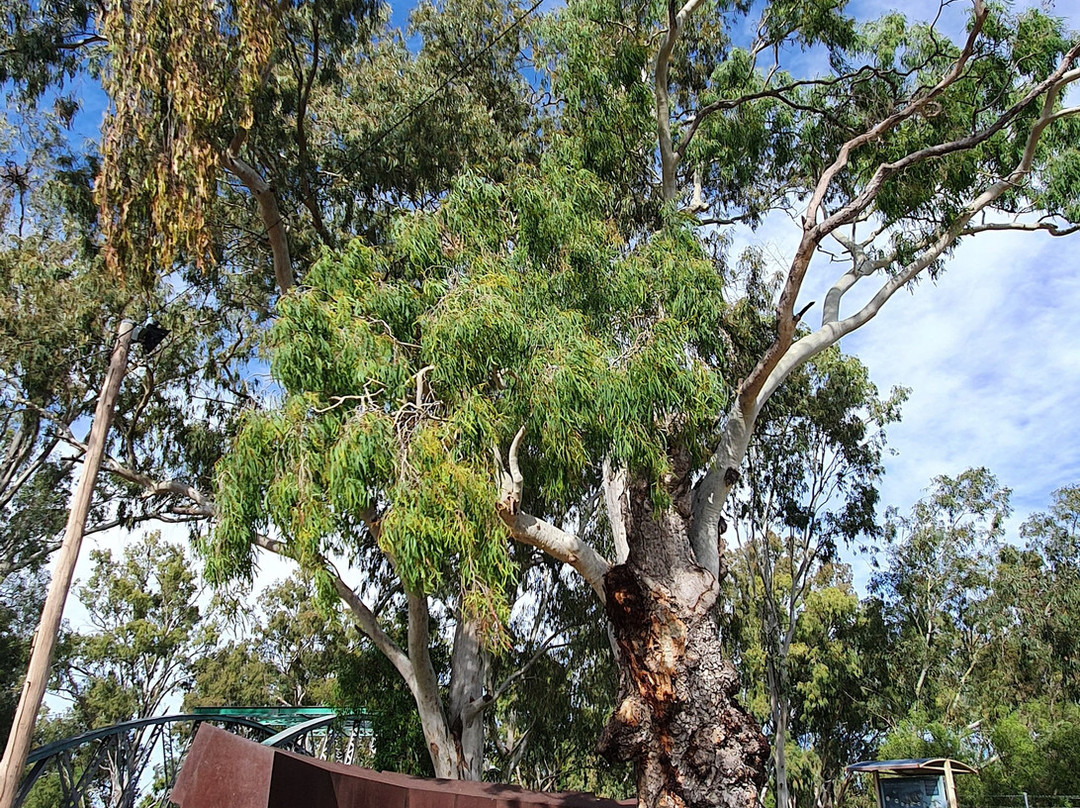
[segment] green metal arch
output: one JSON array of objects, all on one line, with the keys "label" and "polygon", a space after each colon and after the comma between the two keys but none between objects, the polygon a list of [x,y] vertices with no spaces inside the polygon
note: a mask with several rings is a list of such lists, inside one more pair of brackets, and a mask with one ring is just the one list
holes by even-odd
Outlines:
[{"label": "green metal arch", "polygon": [[40,776],[46,771],[49,761],[80,746],[147,727],[184,723],[219,722],[249,729],[268,737],[274,736],[275,729],[257,721],[223,711],[219,713],[203,710],[198,713],[185,713],[136,719],[93,730],[44,745],[31,751],[27,760],[30,770],[22,777],[15,800],[16,807],[21,805]]},{"label": "green metal arch", "polygon": [[187,713],[136,719],[101,728],[47,744],[31,751],[27,759],[27,765],[32,764],[81,745],[112,735],[117,735],[148,726],[173,723],[195,723],[205,721],[222,721],[263,732],[269,737],[275,734],[274,729],[251,719],[225,713],[219,714],[202,712],[197,714]]}]

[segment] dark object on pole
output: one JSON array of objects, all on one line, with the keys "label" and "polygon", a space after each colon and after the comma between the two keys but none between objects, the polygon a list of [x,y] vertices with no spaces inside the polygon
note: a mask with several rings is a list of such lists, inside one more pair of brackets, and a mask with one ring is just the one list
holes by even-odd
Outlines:
[{"label": "dark object on pole", "polygon": [[27,673],[0,768],[0,808],[11,808],[26,764],[38,712],[44,696],[63,611],[83,538],[94,487],[105,450],[106,437],[111,423],[115,403],[127,366],[128,353],[134,327],[126,320],[119,325],[118,335],[102,390],[98,400],[83,462],[83,472],[73,497],[64,537],[57,558],[38,628],[34,636]]},{"label": "dark object on pole", "polygon": [[146,353],[152,352],[171,331],[162,327],[154,321],[151,321],[142,326],[137,326],[134,331],[133,339],[140,344]]},{"label": "dark object on pole", "polygon": [[366,805],[382,808],[625,808],[637,801],[618,802],[579,792],[565,793],[534,792],[507,785],[422,778],[370,770],[316,759],[249,741],[208,725],[201,725],[169,798],[181,808],[290,808],[359,808]]}]

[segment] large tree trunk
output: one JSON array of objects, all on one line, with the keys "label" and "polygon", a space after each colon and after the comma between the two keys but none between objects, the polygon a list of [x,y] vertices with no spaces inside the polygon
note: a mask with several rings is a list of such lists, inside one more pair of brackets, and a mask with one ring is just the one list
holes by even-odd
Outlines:
[{"label": "large tree trunk", "polygon": [[487,661],[481,645],[478,624],[459,614],[451,661],[451,673],[448,702],[448,721],[455,745],[460,779],[471,780],[480,780],[483,774],[485,685],[487,670]]},{"label": "large tree trunk", "polygon": [[756,803],[769,747],[752,717],[737,703],[738,677],[731,662],[724,658],[714,613],[719,591],[717,579],[695,562],[689,539],[690,500],[684,476],[671,485],[672,505],[663,511],[655,510],[646,482],[631,482],[627,523],[628,561],[612,568],[604,579],[607,612],[616,641],[620,672],[620,700],[601,738],[601,751],[610,758],[635,762],[639,804],[643,808],[748,808]]}]

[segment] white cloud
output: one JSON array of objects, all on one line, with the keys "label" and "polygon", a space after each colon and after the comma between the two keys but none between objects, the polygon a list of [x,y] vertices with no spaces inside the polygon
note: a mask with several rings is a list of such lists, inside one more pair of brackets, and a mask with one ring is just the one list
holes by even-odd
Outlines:
[{"label": "white cloud", "polygon": [[[1053,489],[1080,481],[1080,350],[1080,237],[1055,239],[1043,234],[988,233],[970,239],[958,248],[936,281],[925,279],[911,290],[898,292],[875,319],[843,341],[843,350],[862,359],[882,393],[897,385],[912,388],[901,422],[888,429],[889,443],[896,454],[887,458],[881,503],[907,510],[923,493],[935,474],[955,475],[969,467],[986,466],[1013,492],[1012,532],[1032,512],[1046,508]],[[753,234],[741,233],[734,247],[759,246],[781,266],[786,266],[797,244],[800,227],[785,216],[775,215]],[[800,302],[818,301],[806,319],[819,318],[824,291],[843,269],[820,257],[812,264]],[[869,569],[856,562],[856,582],[864,585]],[[844,309],[850,313],[860,301],[854,299]]]}]

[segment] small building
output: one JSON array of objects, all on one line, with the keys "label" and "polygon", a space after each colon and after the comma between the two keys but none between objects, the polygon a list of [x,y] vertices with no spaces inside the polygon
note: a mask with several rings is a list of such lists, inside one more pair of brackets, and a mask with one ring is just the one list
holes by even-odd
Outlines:
[{"label": "small building", "polygon": [[869,773],[873,775],[875,792],[879,808],[958,808],[954,779],[955,774],[977,774],[976,769],[962,762],[946,758],[919,759],[859,762],[846,767],[849,775]]}]

